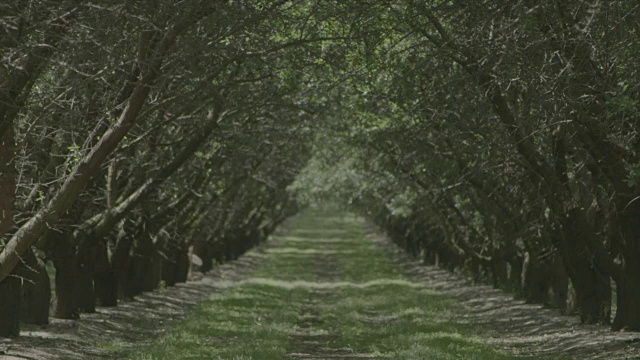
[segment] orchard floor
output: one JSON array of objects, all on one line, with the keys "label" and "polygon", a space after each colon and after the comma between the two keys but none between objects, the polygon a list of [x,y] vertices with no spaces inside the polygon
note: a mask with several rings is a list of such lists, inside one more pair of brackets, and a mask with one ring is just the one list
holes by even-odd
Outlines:
[{"label": "orchard floor", "polygon": [[277,235],[266,245],[250,252],[238,261],[221,266],[202,280],[142,296],[117,308],[99,310],[98,314],[85,315],[80,321],[58,321],[44,329],[29,329],[20,339],[0,342],[0,351],[21,358],[43,359],[52,358],[206,359],[507,359],[519,358],[542,359],[640,359],[640,333],[613,333],[601,326],[581,326],[575,318],[558,316],[554,311],[512,300],[508,295],[485,286],[473,286],[461,277],[436,268],[424,266],[406,256],[373,231],[363,230],[362,222],[351,215],[311,210],[291,220],[284,234]]}]

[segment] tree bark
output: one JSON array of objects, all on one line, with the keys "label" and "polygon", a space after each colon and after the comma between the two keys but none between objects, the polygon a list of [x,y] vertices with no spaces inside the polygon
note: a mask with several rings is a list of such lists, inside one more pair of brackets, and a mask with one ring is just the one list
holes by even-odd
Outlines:
[{"label": "tree bark", "polygon": [[115,273],[112,265],[108,256],[108,245],[103,241],[99,241],[91,240],[94,247],[93,260],[92,273],[97,305],[106,307],[117,306],[117,285]]},{"label": "tree bark", "polygon": [[110,270],[114,273],[116,283],[118,299],[130,299],[134,297],[131,284],[131,270],[132,262],[131,251],[134,240],[134,234],[129,234],[125,231],[121,230],[118,235],[111,263],[112,269]]},{"label": "tree bark", "polygon": [[568,212],[566,220],[563,226],[565,230],[562,238],[563,246],[562,252],[564,261],[576,293],[576,305],[583,323],[610,323],[611,291],[610,275],[603,268],[599,267],[594,253],[586,244],[599,241],[589,238],[594,236],[583,209],[573,209]]},{"label": "tree bark", "polygon": [[0,337],[15,337],[19,335],[20,327],[21,292],[21,279],[14,276],[10,276],[4,281],[0,283]]},{"label": "tree bark", "polygon": [[175,255],[176,273],[176,283],[183,283],[187,282],[188,278],[189,270],[191,264],[191,260],[189,258],[188,253],[188,247],[183,244],[182,245]]},{"label": "tree bark", "polygon": [[[9,230],[14,226],[15,194],[16,189],[15,168],[14,160],[16,152],[13,127],[11,125],[0,137],[0,241]],[[21,280],[11,275],[6,282],[0,282],[0,337],[19,336],[19,321],[21,294]]]},{"label": "tree bark", "polygon": [[626,207],[621,220],[624,226],[625,248],[624,250],[622,268],[615,275],[617,294],[617,311],[612,328],[614,330],[620,330],[625,329],[629,330],[640,331],[640,245],[638,237],[640,237],[640,201],[636,200],[632,200]]},{"label": "tree bark", "polygon": [[136,240],[133,252],[132,266],[134,286],[133,290],[135,295],[141,294],[142,292],[151,291],[157,288],[159,279],[154,272],[156,259],[154,245],[150,235],[146,232],[143,232]]},{"label": "tree bark", "polygon": [[118,306],[118,290],[116,274],[112,267],[103,271],[96,273],[93,278],[97,302],[97,306],[108,307]]},{"label": "tree bark", "polygon": [[18,275],[24,278],[22,289],[21,320],[27,323],[39,325],[45,325],[49,323],[49,313],[51,302],[51,286],[49,276],[46,270],[46,267],[43,261],[37,258],[33,251],[28,251],[24,259],[26,266],[18,266]]},{"label": "tree bark", "polygon": [[67,246],[64,250],[60,245],[56,250],[55,256],[52,260],[56,269],[55,280],[55,294],[53,306],[52,317],[62,319],[77,319],[79,316],[79,308],[76,291],[77,275],[79,271],[77,257],[74,250]]},{"label": "tree bark", "polygon": [[0,238],[10,230],[14,225],[15,198],[16,184],[15,158],[16,152],[14,133],[13,127],[5,131],[4,135],[0,136]]},{"label": "tree bark", "polygon": [[526,252],[524,258],[521,275],[521,286],[523,297],[527,303],[538,303],[542,304],[545,302],[547,289],[547,285],[544,280],[544,276],[540,264],[537,263],[535,258],[528,252]]},{"label": "tree bark", "polygon": [[76,274],[76,283],[73,289],[79,312],[84,313],[96,313],[96,295],[93,280],[93,275],[91,269],[87,268],[84,264],[79,264]]}]

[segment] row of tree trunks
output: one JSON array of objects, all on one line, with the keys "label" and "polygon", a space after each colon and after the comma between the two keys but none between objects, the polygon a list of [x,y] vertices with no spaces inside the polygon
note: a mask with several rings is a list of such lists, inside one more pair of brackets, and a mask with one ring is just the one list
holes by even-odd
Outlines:
[{"label": "row of tree trunks", "polygon": [[[381,217],[375,221],[390,237],[393,242],[414,256],[419,252],[425,264],[434,265],[452,271],[464,270],[473,273],[475,278],[490,283],[495,287],[512,291],[516,297],[522,298],[529,303],[539,303],[551,308],[556,308],[563,314],[569,315],[578,312],[585,323],[602,322],[609,319],[611,292],[608,275],[598,272],[594,267],[585,267],[586,261],[576,261],[577,253],[569,260],[574,262],[573,266],[581,266],[579,271],[570,280],[569,269],[574,269],[565,263],[565,256],[558,251],[544,254],[533,254],[529,252],[496,258],[489,261],[469,261],[469,256],[462,256],[460,252],[448,247],[441,239],[444,233],[434,230],[422,230],[414,227],[411,232],[405,231],[406,222],[395,223],[387,217]],[[568,300],[570,292],[576,293],[576,304],[571,304]]]},{"label": "row of tree trunks", "polygon": [[[543,259],[537,258],[533,259],[527,252],[523,258],[517,257],[509,261],[509,272],[505,263],[499,260],[491,263],[487,266],[478,263],[474,266],[460,258],[458,254],[449,250],[427,248],[424,252],[425,262],[431,265],[435,265],[453,271],[457,269],[467,269],[476,274],[475,278],[488,278],[494,287],[512,290],[517,297],[521,297],[529,303],[540,303],[552,308],[558,308],[562,314],[571,314],[577,311],[583,323],[607,323],[610,318],[611,294],[610,277],[592,264],[585,262],[582,258],[577,256],[578,252],[569,257],[573,264],[574,273],[569,282],[568,268],[559,253]],[[572,305],[567,303],[570,290],[576,293],[576,303]],[[401,246],[406,243],[395,241]],[[412,253],[411,248],[407,252]],[[618,297],[622,295],[619,291]]]},{"label": "row of tree trunks", "polygon": [[[142,293],[157,289],[162,281],[169,287],[187,281],[191,263],[189,256],[189,243],[172,244],[170,249],[165,248],[167,242],[159,240],[155,241],[149,233],[139,233],[135,240],[130,236],[125,235],[119,238],[110,264],[108,263],[106,247],[94,241],[81,243],[78,247],[58,245],[52,258],[56,271],[55,281],[56,287],[52,316],[61,319],[77,319],[81,313],[95,312],[97,306],[116,306],[118,300],[129,300]],[[211,260],[215,257],[219,262],[235,259],[265,238],[253,232],[248,238],[223,241],[219,244],[201,244],[194,253],[209,252],[205,257],[210,265],[203,270],[207,271],[211,269]],[[41,321],[46,321],[48,312],[39,312]],[[33,313],[32,307],[26,312]],[[224,254],[224,259],[220,256],[215,254]],[[12,281],[10,286],[16,286]],[[14,290],[6,293],[13,294]]]},{"label": "row of tree trunks", "polygon": [[[187,281],[191,263],[187,243],[165,252],[171,254],[168,258],[155,247],[149,236],[142,235],[135,243],[126,241],[127,237],[120,239],[120,247],[113,259],[113,264],[106,268],[99,265],[92,267],[86,265],[91,261],[100,265],[98,258],[106,254],[103,248],[93,249],[58,246],[52,260],[56,270],[55,277],[55,296],[52,306],[51,316],[62,319],[77,319],[81,313],[95,312],[96,306],[116,306],[118,299],[130,299],[139,294],[157,289],[162,280],[168,287]],[[31,251],[25,259],[25,265],[17,268],[18,276],[13,276],[0,283],[0,300],[3,305],[0,309],[0,326],[4,336],[18,336],[20,321],[36,324],[48,324],[51,293],[49,277],[43,263]],[[221,262],[219,250],[226,249],[226,258],[236,258],[261,239],[249,242],[227,240],[220,246],[199,246]]]}]

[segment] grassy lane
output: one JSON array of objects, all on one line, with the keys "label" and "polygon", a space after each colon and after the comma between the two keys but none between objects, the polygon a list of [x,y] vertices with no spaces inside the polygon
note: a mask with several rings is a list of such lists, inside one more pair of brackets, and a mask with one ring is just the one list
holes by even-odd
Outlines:
[{"label": "grassy lane", "polygon": [[216,295],[192,312],[188,319],[146,348],[125,356],[132,359],[354,359],[364,358],[387,359],[509,359],[506,355],[499,354],[467,334],[472,333],[449,322],[452,305],[448,300],[405,279],[385,256],[366,239],[356,219],[351,216],[314,210],[293,219],[288,235],[276,237],[277,246],[266,250],[267,261],[251,278],[235,283],[226,284],[229,288]]}]

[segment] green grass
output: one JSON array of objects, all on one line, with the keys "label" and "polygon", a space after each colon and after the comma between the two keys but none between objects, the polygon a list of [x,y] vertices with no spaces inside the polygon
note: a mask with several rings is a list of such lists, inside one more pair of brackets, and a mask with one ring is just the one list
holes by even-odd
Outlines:
[{"label": "green grass", "polygon": [[[230,286],[227,290],[217,294],[193,311],[187,319],[153,342],[151,346],[132,353],[120,353],[118,357],[138,359],[286,359],[288,353],[312,351],[301,344],[301,338],[318,339],[323,348],[386,359],[510,359],[511,357],[496,352],[471,334],[479,333],[478,329],[469,329],[450,321],[456,308],[450,300],[405,279],[385,256],[366,239],[356,219],[352,216],[312,210],[292,220],[289,234],[274,239],[280,245],[267,252],[268,261],[250,278]],[[305,322],[303,315],[311,309],[316,314],[311,326]]]}]

